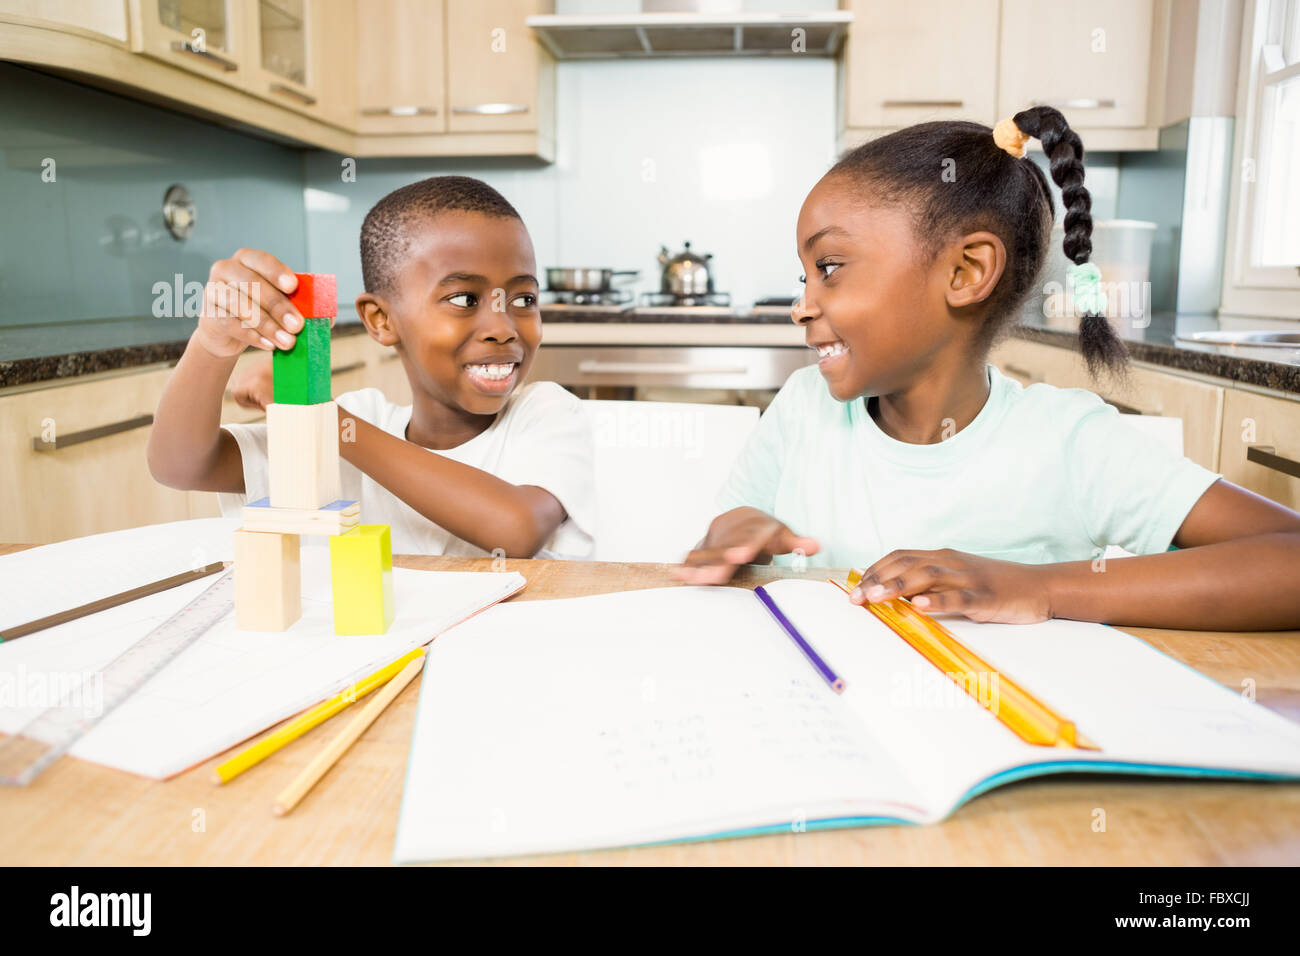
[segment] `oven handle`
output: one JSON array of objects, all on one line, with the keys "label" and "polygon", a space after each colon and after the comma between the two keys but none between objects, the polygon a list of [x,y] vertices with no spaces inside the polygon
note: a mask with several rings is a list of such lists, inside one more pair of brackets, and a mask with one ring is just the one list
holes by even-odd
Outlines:
[{"label": "oven handle", "polygon": [[578,365],[578,371],[583,374],[600,374],[609,373],[616,374],[637,373],[670,375],[681,374],[746,374],[751,370],[746,366],[709,366],[686,363],[618,362],[593,360],[581,360]]}]

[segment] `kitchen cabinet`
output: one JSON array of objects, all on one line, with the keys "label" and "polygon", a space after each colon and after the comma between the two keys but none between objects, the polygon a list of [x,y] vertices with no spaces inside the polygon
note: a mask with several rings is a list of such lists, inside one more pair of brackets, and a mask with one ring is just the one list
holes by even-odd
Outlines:
[{"label": "kitchen cabinet", "polygon": [[1224,387],[1135,364],[1130,367],[1126,381],[1119,383],[1103,379],[1091,379],[1081,355],[1071,349],[1011,338],[1000,344],[989,358],[1002,372],[1026,385],[1041,382],[1061,388],[1081,388],[1094,392],[1124,413],[1176,418],[1182,420],[1184,455],[1211,470],[1219,471],[1220,436],[1224,415]]},{"label": "kitchen cabinet", "polygon": [[999,77],[999,116],[1009,116],[1032,105],[1050,105],[1062,110],[1074,129],[1142,128],[1149,125],[1149,104],[1155,0],[1091,0],[1087,3],[1044,3],[1039,0],[1002,0]]},{"label": "kitchen cabinet", "polygon": [[[158,485],[147,470],[146,451],[152,415],[171,369],[154,369],[138,373],[106,376],[87,381],[0,396],[0,484],[6,491],[6,507],[0,510],[0,541],[20,543],[43,543],[145,524],[189,518],[188,494]],[[57,440],[57,447],[35,450],[33,440]]]},{"label": "kitchen cabinet", "polygon": [[245,20],[250,11],[246,0],[129,0],[131,44],[135,51],[188,71],[199,74],[210,80],[242,88],[252,60],[250,38]]},{"label": "kitchen cabinet", "polygon": [[554,61],[524,21],[530,15],[550,12],[552,4],[519,0],[447,0],[447,36],[454,41],[447,44],[448,94],[448,131],[458,133],[540,131],[553,109],[554,85]]},{"label": "kitchen cabinet", "polygon": [[128,36],[126,3],[122,0],[32,0],[0,0],[0,14],[22,19],[100,35],[124,42]]},{"label": "kitchen cabinet", "polygon": [[252,93],[308,115],[318,115],[323,112],[319,88],[321,69],[319,16],[328,5],[322,0],[243,0],[246,4],[249,59],[247,74],[247,87]]},{"label": "kitchen cabinet", "polygon": [[1230,388],[1227,393],[1224,410],[1219,470],[1225,479],[1295,510],[1300,510],[1300,401],[1267,396]]},{"label": "kitchen cabinet", "polygon": [[997,121],[998,28],[999,0],[966,0],[958,5],[949,0],[912,0],[904,4],[891,0],[853,0],[847,6],[853,14],[841,77],[845,125],[854,129],[895,129],[932,119],[964,119],[991,125]]},{"label": "kitchen cabinet", "polygon": [[362,134],[384,134],[441,133],[446,131],[445,34],[445,12],[443,0],[371,0],[359,7],[357,27],[359,106],[356,128]]}]

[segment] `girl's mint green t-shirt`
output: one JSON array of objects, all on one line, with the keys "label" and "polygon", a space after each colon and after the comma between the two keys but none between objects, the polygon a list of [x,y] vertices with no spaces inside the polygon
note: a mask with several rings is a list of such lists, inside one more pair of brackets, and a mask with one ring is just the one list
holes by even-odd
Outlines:
[{"label": "girl's mint green t-shirt", "polygon": [[[989,365],[990,398],[971,424],[937,445],[903,443],[883,433],[868,413],[863,399],[842,403],[831,396],[816,366],[795,372],[769,406],[718,496],[721,511],[747,505],[771,514],[799,534],[817,538],[821,548],[807,563],[827,567],[865,567],[894,549],[951,549],[1023,563],[1046,563],[1097,558],[1111,545],[1136,554],[1165,552],[1195,502],[1219,476],[1152,440],[1091,392],[1039,384],[1023,387]],[[778,556],[777,564],[791,564],[793,556]]]}]

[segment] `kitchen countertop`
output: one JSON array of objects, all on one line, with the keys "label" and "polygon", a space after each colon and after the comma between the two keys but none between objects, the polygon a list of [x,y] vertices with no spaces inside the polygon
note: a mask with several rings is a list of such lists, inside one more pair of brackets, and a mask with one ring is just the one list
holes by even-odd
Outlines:
[{"label": "kitchen countertop", "polygon": [[[0,388],[37,384],[83,375],[177,361],[195,324],[195,319],[130,318],[96,322],[50,323],[0,328]],[[674,309],[565,308],[545,306],[545,344],[557,346],[606,345],[681,345],[802,347],[803,335],[783,311],[753,313],[749,309],[711,310],[706,316]],[[1134,360],[1300,396],[1300,349],[1202,345],[1175,340],[1176,333],[1248,328],[1250,319],[1219,319],[1212,315],[1155,315],[1147,328],[1133,330],[1124,336]],[[1015,328],[1014,334],[1024,339],[1071,349],[1077,348],[1078,332],[1033,317]],[[365,334],[359,322],[343,322],[335,326],[334,336]],[[75,336],[78,348],[67,352],[67,341]]]}]

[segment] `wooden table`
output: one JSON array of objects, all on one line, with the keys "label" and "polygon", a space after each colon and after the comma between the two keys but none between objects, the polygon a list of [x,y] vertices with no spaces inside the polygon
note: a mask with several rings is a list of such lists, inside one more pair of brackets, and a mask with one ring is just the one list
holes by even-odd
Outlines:
[{"label": "wooden table", "polygon": [[[391,857],[418,694],[417,678],[290,816],[276,819],[270,810],[275,794],[307,763],[325,739],[319,731],[300,739],[224,788],[210,783],[218,758],[167,782],[157,782],[65,757],[28,788],[0,788],[0,864],[106,865],[386,864]],[[806,832],[658,847],[549,855],[502,862],[593,865],[788,864],[1293,864],[1300,861],[1300,784],[1124,779],[1097,775],[1026,780],[979,797],[938,825]],[[1236,691],[1253,680],[1258,701],[1300,721],[1300,632],[1244,633],[1187,632],[1134,628],[1130,632]],[[669,565],[531,561],[509,561],[530,583],[518,600],[541,600],[673,584]],[[398,558],[398,566],[439,570],[489,570],[490,559]],[[749,568],[735,583],[751,587],[784,575],[773,568]],[[1105,811],[1105,832],[1093,831],[1098,809]]]}]

